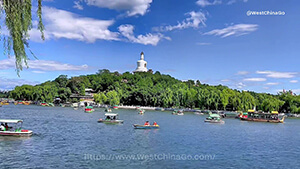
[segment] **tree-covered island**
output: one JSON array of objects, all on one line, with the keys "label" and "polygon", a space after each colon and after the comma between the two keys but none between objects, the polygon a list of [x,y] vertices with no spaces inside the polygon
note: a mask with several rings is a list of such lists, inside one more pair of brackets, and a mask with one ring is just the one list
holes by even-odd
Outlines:
[{"label": "tree-covered island", "polygon": [[249,91],[244,91],[234,90],[222,85],[212,86],[205,84],[201,84],[200,81],[189,80],[184,82],[174,78],[169,75],[164,75],[157,71],[153,74],[152,72],[138,73],[133,74],[129,72],[122,73],[114,72],[110,72],[109,70],[103,69],[94,74],[68,78],[66,75],[61,75],[54,80],[45,82],[34,86],[30,85],[26,85],[18,86],[10,92],[9,96],[16,100],[24,100],[52,102],[56,98],[60,98],[62,102],[76,102],[79,100],[69,97],[73,94],[84,95],[86,88],[90,88],[95,92],[94,97],[95,102],[102,104],[106,104],[113,105],[118,104],[129,105],[152,106],[159,107],[194,108],[214,110],[244,111],[251,109],[255,106],[257,110],[268,111],[276,110],[281,112],[300,113],[300,95],[295,95],[290,92],[281,92],[276,95],[264,93],[257,93]]}]

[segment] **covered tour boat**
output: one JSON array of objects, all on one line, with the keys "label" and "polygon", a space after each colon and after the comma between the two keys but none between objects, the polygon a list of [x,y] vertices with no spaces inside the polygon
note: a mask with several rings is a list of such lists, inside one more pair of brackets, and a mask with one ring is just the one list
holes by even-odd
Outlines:
[{"label": "covered tour boat", "polygon": [[[24,137],[28,137],[32,135],[34,133],[30,130],[26,130],[22,129],[23,120],[18,120],[4,119],[0,119],[1,126],[0,131],[0,136],[11,136]],[[9,128],[8,124],[11,125]],[[13,126],[14,126],[15,127],[11,127]]]},{"label": "covered tour boat", "polygon": [[262,122],[279,123],[283,123],[285,118],[284,116],[280,119],[277,111],[273,111],[270,113],[251,111],[253,110],[249,111],[248,112],[248,116],[244,118],[242,116],[241,120],[247,121]]},{"label": "covered tour boat", "polygon": [[122,123],[125,121],[123,120],[119,120],[118,118],[118,114],[116,113],[106,113],[105,115],[105,119],[99,119],[98,122],[100,123],[113,124],[117,124]]},{"label": "covered tour boat", "polygon": [[221,120],[220,115],[218,114],[210,114],[209,117],[208,116],[205,120],[205,122],[216,123],[225,123],[225,121]]},{"label": "covered tour boat", "polygon": [[87,113],[92,113],[94,111],[93,106],[86,106],[85,111]]},{"label": "covered tour boat", "polygon": [[143,125],[133,124],[133,127],[136,129],[158,129],[159,127],[159,125]]}]

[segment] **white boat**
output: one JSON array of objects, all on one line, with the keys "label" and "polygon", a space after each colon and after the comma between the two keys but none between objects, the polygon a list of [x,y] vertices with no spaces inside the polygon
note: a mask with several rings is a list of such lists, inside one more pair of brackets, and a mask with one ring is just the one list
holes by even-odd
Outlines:
[{"label": "white boat", "polygon": [[[0,136],[13,136],[24,137],[28,137],[32,135],[34,133],[30,130],[26,130],[22,129],[23,120],[19,120],[5,119],[0,119],[1,126],[2,124],[7,124],[6,128],[5,126],[4,129],[5,130],[0,130]],[[9,128],[8,125],[8,124],[11,125]],[[13,124],[14,127],[12,127]]]},{"label": "white boat", "polygon": [[174,115],[184,115],[183,110],[175,110],[171,113]]},{"label": "white boat", "polygon": [[210,114],[210,116],[206,118],[204,122],[215,123],[221,123],[222,124],[226,122],[220,119],[220,115],[216,114]]},{"label": "white boat", "polygon": [[117,124],[122,123],[125,121],[123,120],[119,120],[118,118],[118,114],[116,113],[106,113],[105,115],[105,119],[100,119],[99,118],[98,123],[113,124]]}]

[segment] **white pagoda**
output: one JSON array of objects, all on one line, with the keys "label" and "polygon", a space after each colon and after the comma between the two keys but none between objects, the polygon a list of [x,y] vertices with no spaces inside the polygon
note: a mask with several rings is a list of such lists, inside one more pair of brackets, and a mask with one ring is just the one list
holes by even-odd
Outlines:
[{"label": "white pagoda", "polygon": [[147,72],[148,71],[147,67],[147,63],[144,59],[144,54],[145,53],[141,52],[140,60],[137,61],[137,67],[135,71],[134,72],[134,73],[139,72]]}]

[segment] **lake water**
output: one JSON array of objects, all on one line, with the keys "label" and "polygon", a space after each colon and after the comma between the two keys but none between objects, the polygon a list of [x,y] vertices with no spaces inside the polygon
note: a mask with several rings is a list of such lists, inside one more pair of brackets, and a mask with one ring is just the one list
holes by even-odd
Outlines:
[{"label": "lake water", "polygon": [[[109,125],[97,123],[97,119],[104,117],[104,109],[97,109],[92,114],[84,113],[82,109],[74,110],[70,108],[14,105],[0,107],[0,119],[24,119],[23,128],[33,130],[34,135],[28,138],[0,137],[0,168],[181,168],[288,168],[300,168],[300,132],[300,120],[287,118],[284,124],[276,124],[242,121],[235,119],[225,119],[226,124],[216,124],[204,123],[205,116],[187,113],[183,116],[170,115],[172,112],[146,111],[144,115],[138,115],[136,110],[112,110],[119,113],[119,118],[124,120],[124,124],[118,125]],[[151,130],[133,129],[132,124],[143,124],[146,120],[155,121],[160,125],[161,129]]]}]

